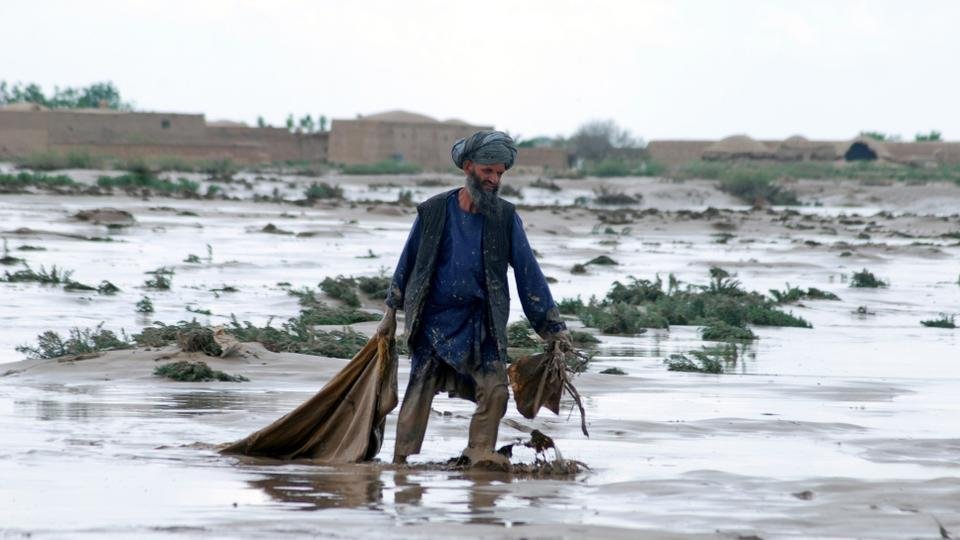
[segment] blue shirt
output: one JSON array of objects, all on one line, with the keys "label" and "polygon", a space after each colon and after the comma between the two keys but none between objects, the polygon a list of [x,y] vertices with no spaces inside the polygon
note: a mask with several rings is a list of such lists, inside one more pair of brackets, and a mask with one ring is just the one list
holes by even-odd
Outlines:
[{"label": "blue shirt", "polygon": [[[421,314],[421,331],[412,341],[414,366],[432,352],[458,372],[466,373],[476,368],[476,361],[481,359],[484,366],[498,360],[496,342],[486,319],[486,288],[482,250],[483,215],[464,211],[460,208],[456,190],[447,198],[446,219],[428,295]],[[512,230],[509,264],[513,267],[519,296],[525,314],[535,329],[554,332],[565,328],[562,322],[547,328],[547,313],[556,307],[547,283],[529,245],[520,218],[516,215]],[[421,234],[419,216],[413,226],[395,271],[393,282],[405,288],[415,262]],[[391,294],[385,302],[392,308],[401,308]]]}]

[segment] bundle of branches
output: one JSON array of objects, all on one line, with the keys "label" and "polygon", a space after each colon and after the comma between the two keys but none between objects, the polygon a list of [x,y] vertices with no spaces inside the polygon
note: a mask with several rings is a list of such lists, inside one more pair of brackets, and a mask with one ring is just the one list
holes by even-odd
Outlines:
[{"label": "bundle of branches", "polygon": [[579,393],[571,382],[571,378],[577,372],[571,366],[585,363],[589,360],[586,355],[571,348],[565,348],[561,342],[553,342],[546,352],[523,357],[509,366],[508,372],[518,411],[526,418],[531,419],[535,417],[541,407],[545,406],[555,414],[559,414],[559,403],[564,390],[573,399],[580,412],[582,433],[589,437],[585,419],[585,410]]}]

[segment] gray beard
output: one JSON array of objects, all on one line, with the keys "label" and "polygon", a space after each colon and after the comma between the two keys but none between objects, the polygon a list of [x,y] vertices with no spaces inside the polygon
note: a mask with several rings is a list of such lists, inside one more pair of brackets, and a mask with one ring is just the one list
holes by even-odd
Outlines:
[{"label": "gray beard", "polygon": [[466,186],[474,205],[481,214],[490,217],[496,217],[499,213],[500,207],[497,194],[499,190],[499,185],[492,191],[488,192],[483,189],[482,185],[482,181],[479,177],[472,174],[468,174]]}]

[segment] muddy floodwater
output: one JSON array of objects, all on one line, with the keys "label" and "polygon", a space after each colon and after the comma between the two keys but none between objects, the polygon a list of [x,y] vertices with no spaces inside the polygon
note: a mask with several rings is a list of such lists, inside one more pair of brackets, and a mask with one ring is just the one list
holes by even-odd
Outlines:
[{"label": "muddy floodwater", "polygon": [[[567,401],[561,414],[526,420],[511,406],[500,432],[500,444],[526,438],[531,427],[552,435],[564,457],[585,462],[591,469],[574,477],[539,479],[493,473],[392,467],[395,412],[377,463],[340,467],[220,457],[212,446],[242,438],[311,397],[346,360],[270,352],[251,344],[239,358],[207,359],[214,367],[247,376],[251,382],[178,383],[152,376],[153,367],[177,349],[137,349],[77,360],[27,360],[15,347],[35,344],[38,333],[98,326],[130,335],[155,321],[224,324],[232,317],[259,325],[295,316],[300,308],[288,288],[316,287],[324,277],[376,275],[393,270],[416,212],[397,200],[408,189],[413,203],[458,184],[456,177],[323,178],[344,188],[345,200],[307,206],[254,200],[254,195],[293,199],[315,178],[285,177],[259,181],[251,173],[222,189],[239,200],[199,200],[130,196],[0,195],[0,230],[10,253],[32,267],[72,269],[72,279],[94,286],[107,279],[121,290],[113,296],[34,283],[0,283],[0,536],[43,538],[561,537],[660,538],[939,538],[960,533],[960,330],[924,327],[919,321],[960,314],[960,189],[955,186],[862,186],[855,182],[798,182],[802,207],[753,210],[705,182],[646,179],[555,181],[560,191],[532,186],[536,177],[515,179],[523,197],[512,196],[556,298],[604,296],[615,280],[673,275],[683,283],[706,284],[711,266],[726,268],[750,291],[813,286],[840,296],[840,301],[806,300],[782,308],[809,321],[814,328],[752,327],[759,337],[723,375],[668,372],[663,359],[704,345],[697,327],[679,326],[632,335],[600,335],[589,370],[574,380],[585,399],[590,439],[584,437]],[[418,464],[447,461],[464,447],[472,404],[439,396]],[[80,211],[105,208],[124,209],[134,221],[114,227],[75,218]],[[590,201],[599,185],[642,196],[637,204],[607,208]],[[890,284],[883,289],[852,288],[849,276],[865,267]],[[170,291],[146,290],[143,282],[160,266],[174,270]],[[619,263],[572,275],[571,266],[605,254]],[[147,295],[156,312],[138,315],[134,305]],[[399,389],[405,389],[409,363],[401,356]],[[512,319],[523,317],[513,289]],[[523,450],[513,460],[529,463],[534,453]],[[368,336],[377,323],[353,325]],[[93,173],[75,172],[75,177],[92,181]],[[615,366],[626,375],[600,374]]]}]

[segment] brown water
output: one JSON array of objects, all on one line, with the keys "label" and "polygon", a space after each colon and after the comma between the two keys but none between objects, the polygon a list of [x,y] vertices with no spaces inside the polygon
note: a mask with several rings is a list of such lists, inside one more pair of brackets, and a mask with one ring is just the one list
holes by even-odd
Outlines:
[{"label": "brown water", "polygon": [[[842,302],[810,302],[788,309],[812,322],[815,329],[755,328],[760,338],[731,372],[720,376],[667,372],[663,357],[702,345],[695,328],[681,327],[634,336],[604,336],[590,372],[576,379],[587,407],[591,439],[580,436],[576,413],[527,421],[511,409],[507,418],[553,435],[564,456],[588,463],[592,470],[573,479],[537,480],[495,474],[396,469],[382,464],[339,467],[247,461],[217,455],[209,445],[234,440],[266,424],[308,398],[338,366],[338,361],[291,360],[290,370],[250,367],[251,383],[169,383],[151,378],[149,361],[141,372],[100,372],[77,362],[0,377],[0,531],[3,536],[120,538],[181,537],[557,537],[721,537],[938,538],[937,520],[954,533],[960,531],[960,346],[956,331],[920,327],[919,319],[960,311],[956,246],[942,242],[942,257],[902,250],[851,261],[834,253],[803,249],[780,235],[758,236],[750,243],[714,244],[713,230],[689,231],[635,227],[615,248],[601,246],[591,224],[571,224],[571,235],[547,235],[536,222],[530,234],[547,274],[561,279],[553,288],[556,297],[602,295],[614,279],[672,272],[685,281],[703,283],[709,263],[736,270],[746,289],[763,291],[789,283],[835,291]],[[214,324],[232,313],[255,322],[296,313],[296,303],[275,282],[314,286],[327,274],[372,274],[395,263],[411,218],[404,216],[352,222],[342,211],[248,204],[180,201],[0,196],[2,226],[103,235],[104,229],[66,219],[79,208],[119,205],[137,215],[138,225],[115,236],[123,242],[93,243],[42,235],[8,240],[48,247],[48,252],[21,252],[34,266],[56,264],[77,269],[74,278],[87,283],[109,278],[124,291],[113,298],[29,284],[0,284],[0,359],[11,363],[21,357],[11,349],[47,329],[95,325],[130,331],[150,322],[132,316],[145,271],[164,264],[176,267],[173,292],[150,294],[159,310],[152,318],[169,322],[191,317],[185,305],[212,309]],[[464,446],[471,404],[438,397],[421,462],[447,460]],[[894,284],[887,290],[849,289],[842,276],[865,265]],[[574,279],[565,269],[598,253],[610,253],[621,265]],[[328,231],[330,235],[302,238],[253,233],[267,222],[295,230]],[[214,245],[214,261],[201,265],[179,263],[189,252],[204,256],[206,243]],[[217,296],[208,291],[225,283],[240,287],[241,293]],[[500,443],[527,436],[505,424]],[[393,416],[380,459],[392,456]],[[197,212],[197,217],[150,209],[160,205]],[[628,376],[599,375],[607,367],[621,367]],[[519,461],[531,461],[532,453],[517,452]],[[863,304],[875,315],[853,313]],[[357,259],[372,249],[378,259]],[[828,240],[811,232],[802,238]]]}]

